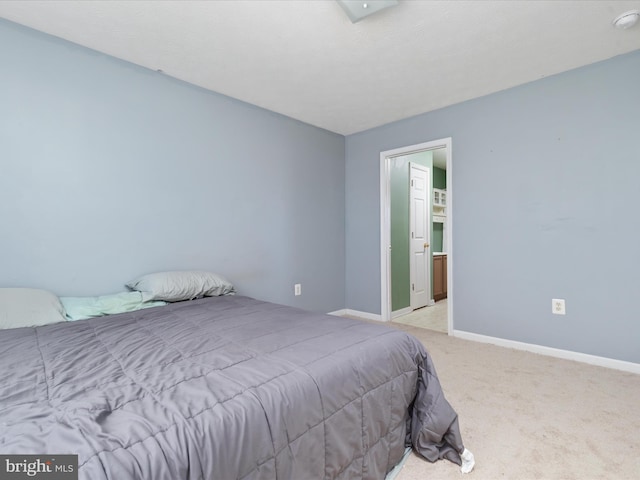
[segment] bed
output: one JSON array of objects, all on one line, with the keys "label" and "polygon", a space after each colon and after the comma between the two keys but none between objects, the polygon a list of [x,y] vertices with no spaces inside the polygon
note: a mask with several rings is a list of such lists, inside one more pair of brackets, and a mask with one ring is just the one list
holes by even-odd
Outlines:
[{"label": "bed", "polygon": [[460,465],[464,449],[456,414],[443,395],[432,361],[417,339],[401,331],[382,325],[318,314],[237,295],[226,295],[179,302],[137,311],[84,320],[0,331],[1,380],[0,385],[0,454],[77,454],[79,479],[167,479],[382,479],[401,459],[408,445],[430,462],[445,458]]}]

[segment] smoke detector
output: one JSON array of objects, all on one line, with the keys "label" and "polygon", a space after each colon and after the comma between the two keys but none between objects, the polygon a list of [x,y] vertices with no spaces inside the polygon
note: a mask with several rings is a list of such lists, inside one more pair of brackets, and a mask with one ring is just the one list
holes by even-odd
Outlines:
[{"label": "smoke detector", "polygon": [[632,10],[624,13],[620,15],[614,19],[613,24],[616,28],[623,29],[627,29],[633,27],[637,23],[640,16],[640,11],[636,10]]}]

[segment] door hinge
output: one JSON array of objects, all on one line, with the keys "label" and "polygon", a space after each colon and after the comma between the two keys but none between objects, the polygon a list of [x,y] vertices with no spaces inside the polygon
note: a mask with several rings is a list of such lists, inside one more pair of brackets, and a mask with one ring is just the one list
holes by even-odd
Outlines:
[{"label": "door hinge", "polygon": [[414,184],[414,180],[412,179],[410,183],[410,184],[413,188]]},{"label": "door hinge", "polygon": [[415,286],[412,282],[412,291],[416,290],[415,289]]}]

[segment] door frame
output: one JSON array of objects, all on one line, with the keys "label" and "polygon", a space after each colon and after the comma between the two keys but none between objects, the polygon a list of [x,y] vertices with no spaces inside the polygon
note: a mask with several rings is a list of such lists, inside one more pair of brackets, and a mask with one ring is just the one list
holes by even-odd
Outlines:
[{"label": "door frame", "polygon": [[390,158],[425,151],[446,148],[447,186],[447,214],[446,218],[447,240],[447,287],[448,309],[448,335],[453,334],[453,241],[452,217],[453,207],[452,137],[441,139],[380,152],[380,241],[381,321],[391,321],[391,288],[390,275],[391,271],[390,258],[390,172]]}]

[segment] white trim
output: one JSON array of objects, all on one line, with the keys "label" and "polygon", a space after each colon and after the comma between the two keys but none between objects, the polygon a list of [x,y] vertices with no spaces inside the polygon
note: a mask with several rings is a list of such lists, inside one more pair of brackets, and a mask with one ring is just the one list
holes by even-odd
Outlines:
[{"label": "white trim", "polygon": [[447,234],[447,266],[448,328],[448,334],[453,335],[453,269],[453,264],[452,197],[453,176],[452,165],[452,139],[450,137],[442,139],[380,152],[380,246],[381,320],[388,321],[392,318],[391,309],[391,296],[389,280],[390,264],[390,164],[389,159],[392,157],[441,148],[446,148],[447,180],[447,217],[446,222]]},{"label": "white trim", "polygon": [[368,320],[383,321],[381,315],[349,309],[344,309],[336,311],[327,313],[330,315],[341,316],[352,316],[357,317]]},{"label": "white trim", "polygon": [[575,361],[592,365],[624,371],[637,374],[640,374],[640,364],[587,354],[533,344],[487,336],[458,330],[454,330],[452,335],[461,339],[491,344],[502,347],[511,348],[563,359]]},{"label": "white trim", "polygon": [[453,283],[453,244],[452,240],[453,236],[452,222],[453,212],[453,178],[452,155],[452,138],[443,139],[446,145],[446,174],[447,206],[446,208],[447,214],[444,227],[446,231],[447,244],[446,248],[447,258],[447,334],[452,336],[454,331],[453,314],[453,296],[454,292]]},{"label": "white trim", "polygon": [[390,163],[387,158],[392,154],[388,151],[380,152],[380,260],[381,282],[381,317],[383,321],[389,321],[391,318],[391,293],[388,280],[390,269],[390,183]]},{"label": "white trim", "polygon": [[391,312],[391,318],[394,319],[398,317],[412,313],[413,310],[412,307],[408,307],[394,311]]}]

